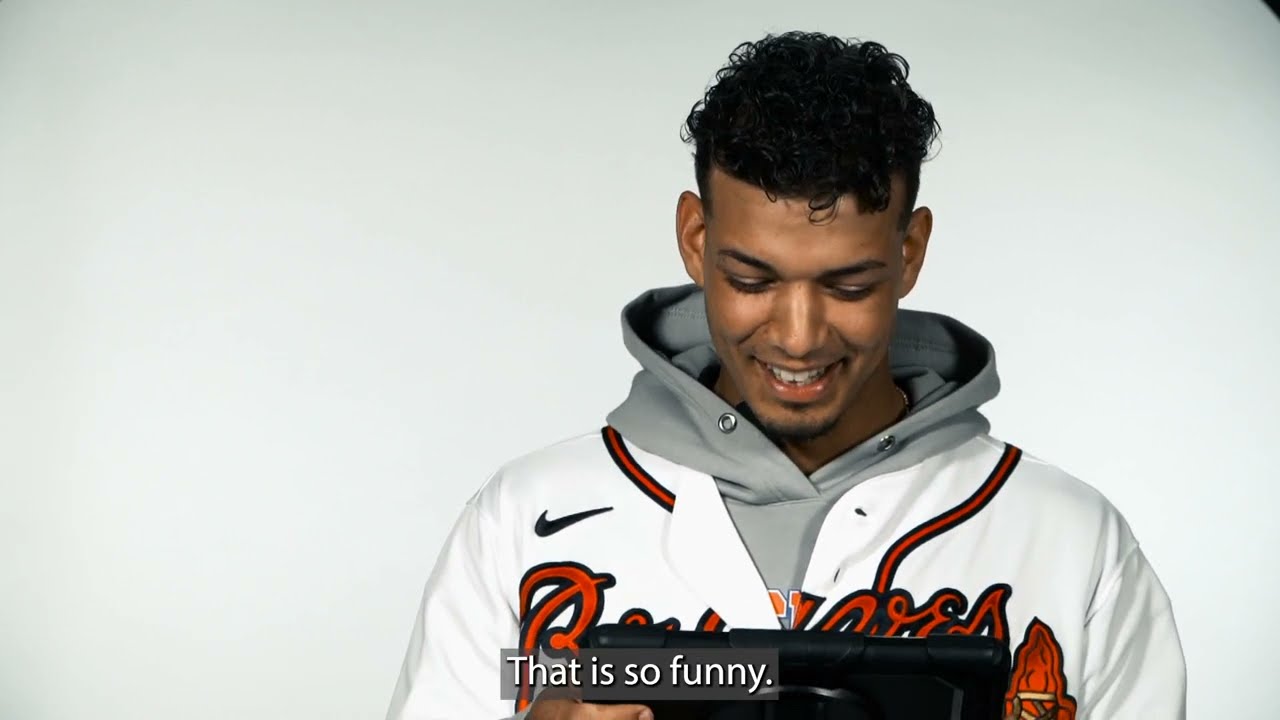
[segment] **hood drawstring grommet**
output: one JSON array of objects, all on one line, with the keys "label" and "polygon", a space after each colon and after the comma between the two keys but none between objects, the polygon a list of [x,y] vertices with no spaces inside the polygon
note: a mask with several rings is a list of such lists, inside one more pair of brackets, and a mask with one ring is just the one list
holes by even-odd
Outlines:
[{"label": "hood drawstring grommet", "polygon": [[727,434],[733,432],[737,424],[737,419],[733,414],[725,413],[718,418],[718,427],[722,432]]},{"label": "hood drawstring grommet", "polygon": [[881,452],[886,452],[892,449],[896,443],[896,439],[894,435],[887,435],[881,439],[878,446],[878,450]]}]

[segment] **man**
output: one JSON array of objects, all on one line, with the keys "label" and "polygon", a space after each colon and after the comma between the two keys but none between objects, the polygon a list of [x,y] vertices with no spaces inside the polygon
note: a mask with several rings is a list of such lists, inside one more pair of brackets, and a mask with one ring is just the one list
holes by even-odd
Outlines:
[{"label": "man", "polygon": [[519,713],[535,720],[648,717],[639,706],[606,707],[545,698],[524,686],[515,701],[499,697],[500,650],[570,649],[597,623],[655,623],[686,629],[772,627],[915,636],[937,633],[983,633],[1007,642],[1015,657],[1005,707],[1009,717],[1062,720],[1181,719],[1185,713],[1185,666],[1169,600],[1120,513],[1082,481],[993,436],[979,408],[999,392],[992,346],[977,332],[947,316],[898,309],[921,273],[932,228],[931,210],[915,206],[921,167],[938,129],[931,106],[908,87],[906,62],[879,45],[793,32],[740,46],[686,121],[699,193],[682,193],[676,211],[678,248],[692,285],[647,291],[622,311],[624,343],[642,367],[626,400],[609,415],[604,428],[507,463],[467,503],[429,580],[389,715],[390,720],[495,719]]}]

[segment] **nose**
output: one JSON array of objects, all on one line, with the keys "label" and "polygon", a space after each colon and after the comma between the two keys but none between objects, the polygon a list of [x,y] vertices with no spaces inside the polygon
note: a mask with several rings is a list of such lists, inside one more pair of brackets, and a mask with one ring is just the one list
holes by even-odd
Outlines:
[{"label": "nose", "polygon": [[822,348],[826,341],[826,329],[825,308],[821,297],[811,289],[800,285],[787,288],[776,296],[773,315],[773,322],[775,329],[775,341],[780,349],[792,358],[803,358]]}]

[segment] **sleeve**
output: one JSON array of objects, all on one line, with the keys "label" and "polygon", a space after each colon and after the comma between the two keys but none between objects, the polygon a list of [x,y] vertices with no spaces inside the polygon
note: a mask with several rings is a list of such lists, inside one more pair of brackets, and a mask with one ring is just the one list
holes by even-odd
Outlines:
[{"label": "sleeve", "polygon": [[1082,682],[1080,720],[1111,720],[1115,718],[1147,718],[1163,720],[1186,720],[1186,670],[1184,656],[1170,601],[1166,592],[1141,549],[1135,543],[1102,586],[1085,624],[1086,657]]},{"label": "sleeve", "polygon": [[504,552],[510,551],[482,500],[483,490],[468,502],[447,538],[425,587],[386,720],[500,720],[514,716],[514,701],[502,699],[500,683],[501,649],[517,647],[518,639],[518,619],[505,597],[499,564]]}]

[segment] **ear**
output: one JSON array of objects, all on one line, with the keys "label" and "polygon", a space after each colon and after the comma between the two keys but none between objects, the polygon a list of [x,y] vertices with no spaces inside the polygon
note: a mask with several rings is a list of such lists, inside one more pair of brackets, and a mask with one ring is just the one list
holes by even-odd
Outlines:
[{"label": "ear", "polygon": [[904,234],[902,245],[902,275],[899,295],[899,299],[906,297],[915,287],[924,262],[932,229],[933,219],[931,210],[926,207],[920,207],[913,211]]},{"label": "ear", "polygon": [[691,191],[685,191],[679,196],[676,212],[676,232],[679,251],[689,278],[700,287],[704,286],[704,267],[706,232],[706,221],[703,201]]}]

